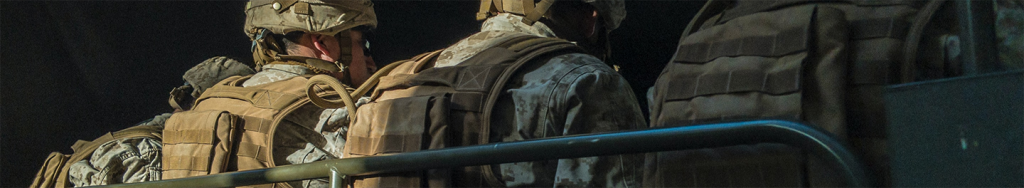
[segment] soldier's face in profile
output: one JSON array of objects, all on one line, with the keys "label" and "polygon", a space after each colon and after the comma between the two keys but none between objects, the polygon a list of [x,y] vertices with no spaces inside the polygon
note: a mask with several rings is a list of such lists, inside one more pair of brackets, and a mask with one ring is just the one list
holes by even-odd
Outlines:
[{"label": "soldier's face in profile", "polygon": [[351,38],[351,43],[347,45],[351,45],[352,60],[349,64],[349,71],[353,85],[357,87],[366,81],[377,68],[371,56],[369,55],[367,42],[362,31],[350,30],[349,34]]}]

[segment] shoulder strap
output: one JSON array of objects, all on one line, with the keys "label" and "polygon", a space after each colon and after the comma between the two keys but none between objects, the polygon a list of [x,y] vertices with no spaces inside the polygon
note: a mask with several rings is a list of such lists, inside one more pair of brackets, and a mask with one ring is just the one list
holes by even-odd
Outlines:
[{"label": "shoulder strap", "polygon": [[917,13],[909,30],[908,35],[904,44],[904,60],[902,65],[900,65],[900,83],[908,83],[914,81],[914,71],[916,63],[918,47],[924,30],[936,12],[941,8],[945,1],[929,1],[924,7],[924,8]]},{"label": "shoulder strap", "polygon": [[[503,89],[515,72],[524,65],[543,55],[552,54],[557,52],[564,53],[581,53],[584,51],[574,44],[562,39],[529,36],[513,38],[497,47],[504,47],[516,53],[517,60],[509,66],[505,68],[489,90],[489,94],[484,102],[480,128],[481,133],[479,143],[488,143],[493,109]],[[493,185],[503,185],[494,173],[490,165],[481,166],[481,171],[488,182]]]},{"label": "shoulder strap", "polygon": [[119,139],[140,137],[149,138],[162,139],[162,132],[163,128],[155,126],[140,125],[131,127],[115,132],[110,132],[92,141],[86,141],[80,140],[74,144],[73,148],[74,152],[66,162],[66,163],[62,168],[56,182],[56,187],[69,187],[68,173],[70,165],[87,157],[91,156],[93,151],[99,148],[98,147],[107,142]]}]

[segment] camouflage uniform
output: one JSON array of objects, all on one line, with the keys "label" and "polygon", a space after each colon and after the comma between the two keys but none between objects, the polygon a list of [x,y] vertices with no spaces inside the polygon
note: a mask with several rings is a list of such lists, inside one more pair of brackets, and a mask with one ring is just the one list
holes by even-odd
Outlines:
[{"label": "camouflage uniform", "polygon": [[[588,54],[573,53],[556,56],[543,62],[528,63],[513,77],[495,107],[492,128],[492,142],[505,142],[567,135],[614,131],[644,127],[645,123],[635,98],[625,80],[600,60]],[[527,162],[500,164],[498,168],[506,187],[636,187],[637,165],[642,164],[642,160],[633,155],[577,158],[546,162]],[[503,13],[490,18],[482,24],[482,32],[473,35],[444,50],[438,58],[435,67],[443,67],[457,65],[472,56],[502,41],[516,36],[531,35],[546,37],[556,37],[549,27],[539,22],[530,26],[522,22],[523,16]]]},{"label": "camouflage uniform", "polygon": [[[162,145],[160,140],[148,138],[138,138],[128,138],[110,141],[103,144],[93,152],[89,159],[79,161],[73,164],[69,168],[69,181],[76,187],[114,184],[123,183],[131,183],[161,180],[161,153]],[[162,126],[164,122],[172,113],[165,113],[139,124],[140,125]]]},{"label": "camouflage uniform", "polygon": [[[161,180],[161,153],[162,145],[161,140],[149,138],[137,137],[114,140],[104,143],[87,159],[76,162],[69,167],[69,181],[77,187],[86,186],[105,185],[123,183],[131,183]],[[231,76],[254,74],[253,70],[242,63],[226,57],[212,57],[190,69],[181,78],[186,81],[186,85],[194,89],[190,94],[193,98],[197,98],[207,88],[211,87],[219,81]],[[164,123],[172,114],[168,113],[163,113],[136,125],[141,126],[154,126],[163,127]]]},{"label": "camouflage uniform", "polygon": [[[348,132],[348,114],[346,108],[324,109],[311,105],[307,105],[286,116],[284,121],[279,126],[275,135],[273,152],[275,165],[280,166],[284,165],[308,163],[322,160],[342,158],[343,148],[345,141],[344,135]],[[248,87],[266,84],[289,79],[298,76],[315,74],[305,66],[299,65],[277,64],[262,65],[262,70],[243,83],[242,87]],[[317,147],[305,138],[295,135],[301,135],[297,129],[291,126],[320,132],[327,142],[321,149]],[[330,187],[329,181],[325,179],[315,179],[298,182],[289,182],[294,187]],[[365,97],[360,99],[356,102],[357,106],[367,103],[369,98]]]},{"label": "camouflage uniform", "polygon": [[1014,69],[1019,69],[1024,68],[1024,0],[1002,0],[995,1],[996,7],[996,20],[995,24],[996,34],[998,44],[997,47],[999,55],[999,59],[1007,68]]}]

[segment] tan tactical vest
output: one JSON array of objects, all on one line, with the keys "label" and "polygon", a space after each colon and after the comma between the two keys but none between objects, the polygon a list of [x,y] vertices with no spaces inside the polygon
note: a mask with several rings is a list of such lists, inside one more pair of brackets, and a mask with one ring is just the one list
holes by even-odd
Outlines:
[{"label": "tan tactical vest", "polygon": [[[226,79],[206,91],[197,100],[193,110],[174,114],[166,123],[163,153],[163,179],[169,179],[271,167],[275,166],[272,153],[274,133],[285,116],[305,105],[311,105],[305,88],[308,78],[301,76],[268,84],[249,87],[241,87],[242,83],[250,77],[235,76]],[[320,96],[337,95],[333,92],[316,91]],[[279,183],[275,186],[290,187],[287,183]],[[314,140],[324,138],[313,136]],[[319,133],[309,133],[313,135],[322,135]]]},{"label": "tan tactical vest", "polygon": [[[372,102],[359,107],[355,120],[349,130],[344,153],[349,157],[381,155],[457,146],[473,145],[489,143],[490,115],[494,105],[503,88],[515,71],[526,63],[560,54],[580,52],[579,48],[565,40],[532,36],[524,36],[511,39],[476,55],[457,66],[433,68],[433,64],[441,50],[419,55],[410,60],[397,62],[402,63],[386,76],[380,78],[380,83],[372,94]],[[503,186],[490,165],[446,169],[440,169],[417,172],[397,173],[352,178],[352,187],[472,187]]]},{"label": "tan tactical vest", "polygon": [[108,133],[92,141],[88,141],[80,140],[72,146],[74,153],[71,155],[66,155],[58,152],[54,152],[50,154],[37,174],[30,187],[35,188],[62,187],[74,187],[69,180],[69,169],[73,163],[90,158],[95,150],[105,143],[111,141],[129,138],[146,138],[161,139],[161,127],[155,126],[145,126],[141,125],[124,129],[116,132]]},{"label": "tan tactical vest", "polygon": [[[771,1],[709,1],[691,22],[684,33],[676,53],[661,74],[654,87],[650,121],[654,127],[746,118],[780,118],[806,121],[850,143],[880,181],[879,185],[887,185],[888,169],[885,145],[886,132],[882,90],[885,85],[912,80],[920,66],[916,64],[918,44],[930,19],[942,3],[911,0],[880,1],[858,0],[827,2],[800,0],[775,0]],[[656,168],[646,169],[645,186],[657,187],[674,186],[787,186],[842,185],[829,180],[838,179],[819,168],[815,157],[807,159],[794,148],[778,145],[764,144],[753,146],[741,146],[711,150],[663,152],[654,157]]]}]

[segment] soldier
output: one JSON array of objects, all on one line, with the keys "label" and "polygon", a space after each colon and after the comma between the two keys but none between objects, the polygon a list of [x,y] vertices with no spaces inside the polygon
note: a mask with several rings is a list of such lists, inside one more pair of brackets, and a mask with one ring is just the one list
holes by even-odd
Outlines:
[{"label": "soldier", "polygon": [[[374,155],[495,142],[506,142],[567,135],[614,131],[644,127],[644,121],[636,100],[627,82],[602,60],[608,53],[607,33],[616,28],[625,15],[624,1],[545,1],[535,4],[533,0],[518,1],[512,0],[496,1],[484,0],[478,19],[487,19],[482,25],[482,30],[443,50],[421,55],[400,65],[383,79],[374,94],[375,101],[361,107],[349,132],[346,154],[350,156]],[[352,185],[356,187],[441,186],[470,187],[495,186],[522,187],[623,187],[636,186],[635,165],[643,162],[633,156],[610,156],[501,164],[453,170],[448,184],[445,172],[433,169],[424,175],[394,174],[356,178]],[[447,104],[430,102],[428,113],[416,106],[422,98],[430,96],[430,101],[450,101],[450,106],[439,110],[437,106]],[[408,148],[409,142],[420,143],[420,136],[426,137],[422,148]],[[416,119],[416,113],[428,114],[428,126]],[[493,109],[480,103],[492,103]],[[443,116],[434,113],[444,110]],[[403,114],[402,118],[389,114]],[[421,182],[418,178],[430,179]],[[514,54],[534,54],[521,56]]]},{"label": "soldier", "polygon": [[[38,176],[31,187],[64,187],[70,184],[76,187],[140,182],[160,180],[161,160],[161,140],[158,136],[165,122],[172,114],[164,113],[137,124],[133,127],[110,134],[110,137],[103,137],[92,142],[81,141],[74,146],[76,153],[69,158],[67,169],[59,172],[66,172],[58,175],[64,178]],[[206,88],[211,87],[220,80],[228,77],[250,75],[254,73],[251,68],[235,60],[225,57],[215,57],[206,60],[187,71],[182,77],[186,84],[172,89],[170,104],[177,112],[188,110],[191,106],[183,102],[185,98],[198,98]],[[127,134],[130,132],[136,132],[142,134]],[[56,168],[63,168],[59,166],[52,166]]]},{"label": "soldier", "polygon": [[[314,105],[307,96],[307,82],[316,75],[326,75],[341,80],[344,84],[359,85],[377,68],[368,53],[368,44],[364,36],[378,24],[370,0],[291,0],[252,0],[247,4],[245,30],[252,41],[253,55],[258,72],[250,77],[235,77],[229,78],[208,89],[205,94],[197,99],[193,111],[172,116],[165,131],[164,179],[187,177],[230,171],[254,169],[340,158],[347,124],[347,112],[346,108],[328,109]],[[345,97],[350,86],[344,85],[329,88],[313,85],[309,95]],[[326,187],[326,179],[287,182],[292,187]],[[215,138],[196,136],[201,134],[217,135]],[[216,117],[214,121],[208,121],[210,117]]]}]

